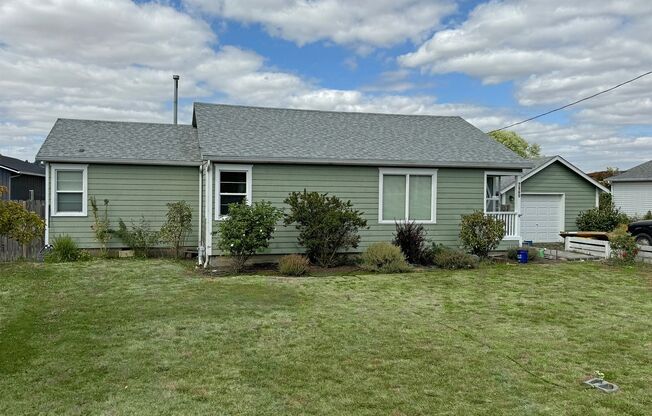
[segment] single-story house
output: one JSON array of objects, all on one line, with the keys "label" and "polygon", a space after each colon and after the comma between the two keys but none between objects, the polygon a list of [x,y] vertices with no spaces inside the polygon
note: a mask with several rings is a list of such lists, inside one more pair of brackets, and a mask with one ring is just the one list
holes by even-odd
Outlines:
[{"label": "single-story house", "polygon": [[[541,242],[557,242],[562,240],[559,235],[560,231],[577,231],[576,220],[579,213],[598,206],[599,202],[599,194],[609,190],[559,155],[534,160],[535,167],[525,171],[521,179],[521,204],[520,231],[521,237],[524,241]],[[514,200],[514,182],[510,181],[502,186],[501,195],[503,203],[508,204]]]},{"label": "single-story house", "polygon": [[648,211],[652,211],[652,160],[649,161],[634,167],[620,174],[607,179],[611,184],[614,204],[626,214],[630,216],[644,216]]},{"label": "single-story house", "polygon": [[[283,210],[288,193],[302,190],[326,192],[350,201],[363,212],[370,228],[361,231],[360,251],[375,241],[391,241],[396,221],[408,219],[424,224],[431,239],[450,246],[458,246],[460,215],[479,209],[506,221],[506,242],[520,243],[519,226],[520,192],[509,207],[493,205],[487,197],[487,186],[492,186],[499,177],[518,178],[532,164],[500,144],[460,117],[355,113],[194,103],[192,125],[181,125],[58,119],[36,157],[46,163],[47,199],[48,203],[46,241],[59,234],[69,234],[84,248],[97,248],[91,228],[92,218],[88,205],[89,197],[109,200],[109,216],[114,225],[120,217],[126,221],[144,216],[157,228],[164,222],[167,202],[185,200],[193,206],[193,229],[187,243],[209,257],[221,254],[216,249],[216,225],[228,212],[228,203],[267,200]],[[295,228],[279,225],[266,254],[282,254],[300,252]],[[123,247],[122,243],[114,237],[109,247]]]},{"label": "single-story house", "polygon": [[45,200],[45,168],[40,164],[21,160],[16,158],[0,155],[0,186],[6,187],[8,192],[0,197],[5,200]]}]

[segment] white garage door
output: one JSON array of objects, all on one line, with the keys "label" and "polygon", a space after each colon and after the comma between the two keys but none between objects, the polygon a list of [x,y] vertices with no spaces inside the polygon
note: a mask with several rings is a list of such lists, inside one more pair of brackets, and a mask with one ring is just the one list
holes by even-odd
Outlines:
[{"label": "white garage door", "polygon": [[547,195],[523,194],[521,202],[521,232],[523,240],[537,242],[557,242],[562,240],[558,233],[563,230],[562,213],[562,195]]}]

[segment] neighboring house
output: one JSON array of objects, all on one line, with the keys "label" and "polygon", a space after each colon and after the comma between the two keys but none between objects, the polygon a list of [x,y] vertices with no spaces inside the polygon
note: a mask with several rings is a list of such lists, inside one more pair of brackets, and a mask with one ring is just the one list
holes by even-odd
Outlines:
[{"label": "neighboring house", "polygon": [[[109,200],[109,215],[112,222],[136,220],[143,214],[157,229],[164,220],[167,201],[186,200],[193,208],[193,231],[186,244],[203,248],[208,256],[217,255],[215,226],[228,212],[228,203],[267,200],[284,209],[284,200],[292,190],[326,192],[352,202],[368,221],[369,229],[361,231],[360,251],[375,241],[391,241],[397,220],[412,219],[424,224],[430,239],[451,246],[459,245],[459,215],[482,209],[507,221],[507,240],[519,242],[518,197],[510,208],[490,205],[485,197],[487,184],[493,184],[498,177],[517,177],[531,164],[459,117],[394,115],[263,108],[195,103],[192,125],[176,125],[58,119],[36,157],[46,163],[48,190],[47,238],[68,233],[84,248],[98,247],[91,230],[92,216],[87,205],[90,197]],[[299,252],[296,228],[279,225],[267,253],[280,254]],[[122,243],[114,238],[110,247],[122,247]]]},{"label": "neighboring house", "polygon": [[8,190],[7,194],[2,195],[1,199],[20,200],[27,200],[31,199],[40,200],[45,200],[45,169],[41,164],[33,163],[2,155],[0,155],[0,186],[5,186]]},{"label": "neighboring house", "polygon": [[629,216],[644,216],[648,211],[652,211],[652,160],[639,165],[634,167],[621,174],[611,177],[607,180],[611,183],[614,204]]},{"label": "neighboring house", "polygon": [[[577,231],[576,224],[576,219],[579,213],[598,206],[600,192],[609,192],[608,189],[560,156],[552,156],[534,160],[535,166],[531,169],[525,171],[521,179],[521,236],[524,241],[543,242],[555,242],[563,240],[559,235],[560,231]],[[514,199],[513,181],[503,185],[501,194],[503,203],[509,203]]]}]

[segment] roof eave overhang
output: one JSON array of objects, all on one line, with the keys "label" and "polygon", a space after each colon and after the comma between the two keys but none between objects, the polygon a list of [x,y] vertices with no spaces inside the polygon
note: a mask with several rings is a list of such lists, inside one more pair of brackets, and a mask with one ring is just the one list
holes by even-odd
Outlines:
[{"label": "roof eave overhang", "polygon": [[647,182],[652,181],[652,177],[648,178],[633,178],[613,179],[607,179],[607,181],[611,183],[624,182]]},{"label": "roof eave overhang", "polygon": [[37,160],[52,163],[79,163],[102,164],[116,164],[139,165],[152,165],[175,166],[197,166],[201,165],[201,161],[160,160],[146,159],[119,159],[97,158],[82,158],[60,157],[38,157]]},{"label": "roof eave overhang", "polygon": [[511,169],[520,170],[533,167],[530,163],[479,162],[445,161],[395,160],[352,159],[286,158],[250,157],[211,155],[205,154],[202,159],[214,162],[231,163],[240,163],[244,162],[253,163],[280,164],[304,164],[327,165],[368,166],[411,167],[439,167],[462,168],[470,168]]}]

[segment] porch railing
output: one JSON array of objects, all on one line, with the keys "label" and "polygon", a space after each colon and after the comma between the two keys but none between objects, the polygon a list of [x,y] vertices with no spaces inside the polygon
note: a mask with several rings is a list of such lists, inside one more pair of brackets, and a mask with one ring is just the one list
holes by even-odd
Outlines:
[{"label": "porch railing", "polygon": [[505,237],[518,237],[518,229],[517,220],[518,216],[516,212],[487,212],[486,215],[491,216],[498,219],[503,221],[505,225]]}]

